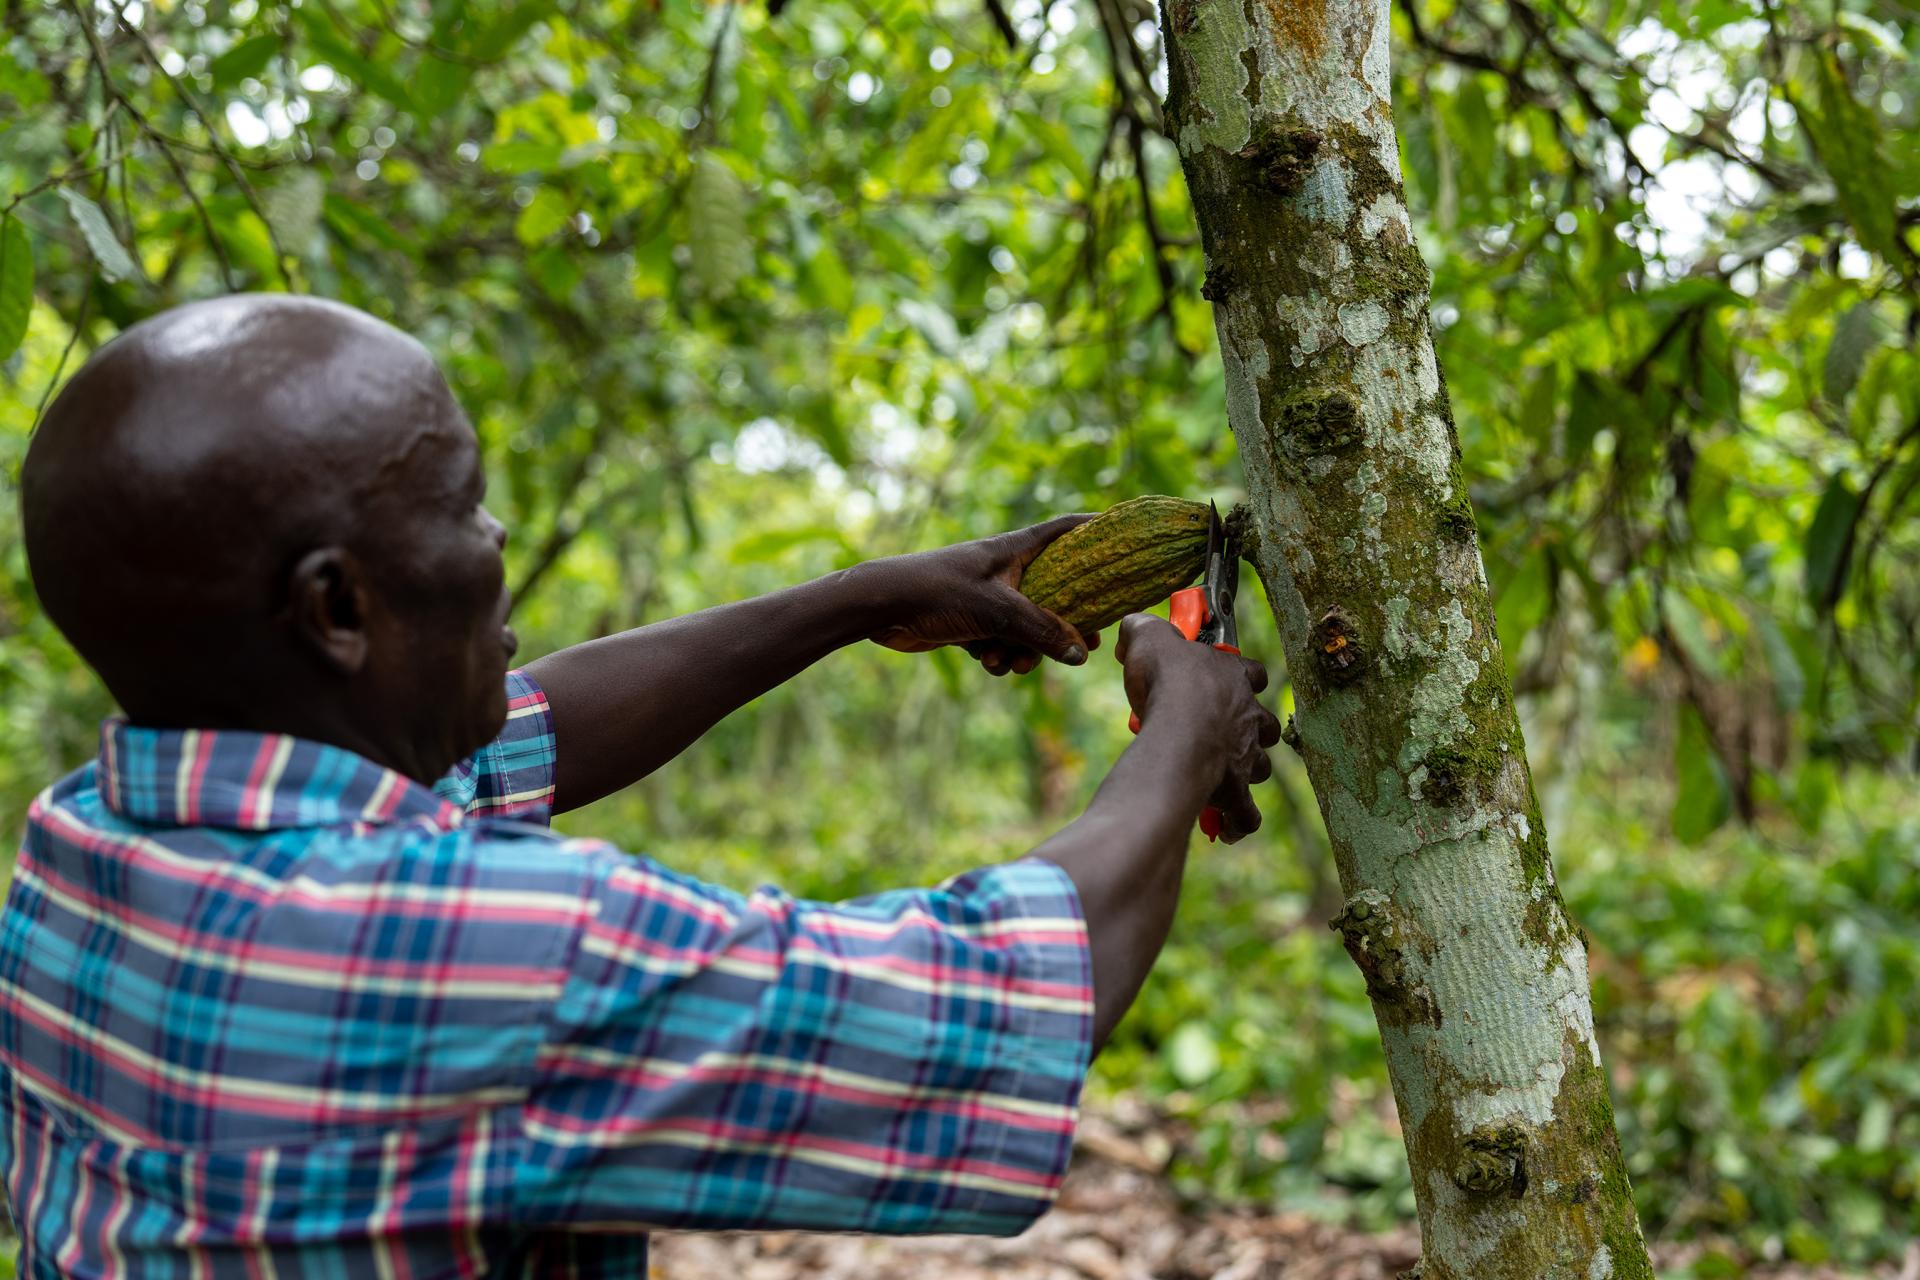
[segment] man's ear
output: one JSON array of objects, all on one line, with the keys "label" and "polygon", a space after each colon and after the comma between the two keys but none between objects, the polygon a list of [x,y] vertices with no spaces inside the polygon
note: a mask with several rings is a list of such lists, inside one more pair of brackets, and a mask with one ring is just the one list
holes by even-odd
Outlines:
[{"label": "man's ear", "polygon": [[355,559],[342,547],[319,548],[304,554],[294,566],[289,577],[288,617],[296,635],[327,663],[346,675],[358,674],[366,664],[371,649],[367,629],[368,597]]}]

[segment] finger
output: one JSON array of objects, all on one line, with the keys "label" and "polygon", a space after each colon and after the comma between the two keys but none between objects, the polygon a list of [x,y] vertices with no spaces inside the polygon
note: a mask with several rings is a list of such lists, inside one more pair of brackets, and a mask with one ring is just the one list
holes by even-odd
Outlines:
[{"label": "finger", "polygon": [[1257,739],[1262,748],[1270,748],[1278,744],[1281,739],[1282,731],[1281,723],[1275,714],[1262,707]]},{"label": "finger", "polygon": [[1010,643],[1009,648],[1023,647],[1067,665],[1083,665],[1087,657],[1086,645],[1079,632],[1058,615],[1037,605],[1009,589],[1008,613],[998,630],[1001,638]]},{"label": "finger", "polygon": [[1101,644],[1101,636],[1097,630],[1088,630],[1083,628],[1079,631],[1089,653],[1098,650]]},{"label": "finger", "polygon": [[1255,756],[1249,774],[1250,783],[1257,784],[1270,780],[1273,774],[1271,759],[1263,750]]},{"label": "finger", "polygon": [[1247,679],[1255,693],[1263,691],[1267,688],[1269,681],[1268,673],[1262,664],[1254,660],[1242,657],[1242,661]]},{"label": "finger", "polygon": [[1262,816],[1247,787],[1242,784],[1229,782],[1217,790],[1211,803],[1222,812],[1224,832],[1230,833],[1229,843],[1257,831],[1262,824]]},{"label": "finger", "polygon": [[984,640],[974,640],[966,643],[964,647],[969,657],[978,659],[983,657],[992,642]]},{"label": "finger", "polygon": [[1024,675],[1029,673],[1037,667],[1042,659],[1040,655],[1030,650],[1021,649],[1014,651],[1010,654],[1009,662],[1012,672],[1017,675]]},{"label": "finger", "polygon": [[1048,545],[1067,531],[1094,518],[1093,513],[1077,513],[1058,517],[1003,535],[1010,562],[1014,567],[1023,569]]},{"label": "finger", "polygon": [[977,642],[979,651],[973,655],[990,671],[997,666],[1005,667],[1006,659],[1005,648],[996,641]]},{"label": "finger", "polygon": [[1114,657],[1124,665],[1133,646],[1152,633],[1155,627],[1171,628],[1171,623],[1154,615],[1143,613],[1128,614],[1121,622]]}]

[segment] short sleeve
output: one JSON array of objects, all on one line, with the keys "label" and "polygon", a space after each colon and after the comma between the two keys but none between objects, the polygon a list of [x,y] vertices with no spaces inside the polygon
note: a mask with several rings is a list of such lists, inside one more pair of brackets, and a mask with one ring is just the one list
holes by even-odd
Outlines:
[{"label": "short sleeve", "polygon": [[1090,1049],[1093,997],[1086,930],[1073,884],[1057,866],[1032,859],[977,870],[931,890],[895,892],[836,905],[797,900],[769,888],[744,898],[641,861],[610,854],[598,872],[593,912],[567,973],[524,1114],[526,1137],[515,1215],[527,1223],[1015,1235],[1051,1205],[1066,1171]]},{"label": "short sleeve", "polygon": [[470,816],[506,818],[545,823],[550,813],[554,788],[556,749],[551,712],[544,691],[523,671],[507,673],[507,718],[501,734],[438,781],[433,789],[441,798],[464,809]]}]

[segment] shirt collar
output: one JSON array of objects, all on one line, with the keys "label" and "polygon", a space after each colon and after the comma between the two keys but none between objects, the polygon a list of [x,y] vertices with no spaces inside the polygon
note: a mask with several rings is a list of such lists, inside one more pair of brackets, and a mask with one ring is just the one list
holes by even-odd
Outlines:
[{"label": "shirt collar", "polygon": [[230,730],[156,729],[112,718],[103,724],[99,768],[100,790],[107,808],[129,819],[156,826],[208,826],[261,831],[286,827],[395,823],[421,818],[446,829],[460,824],[463,812],[417,782],[341,747],[286,735]]}]

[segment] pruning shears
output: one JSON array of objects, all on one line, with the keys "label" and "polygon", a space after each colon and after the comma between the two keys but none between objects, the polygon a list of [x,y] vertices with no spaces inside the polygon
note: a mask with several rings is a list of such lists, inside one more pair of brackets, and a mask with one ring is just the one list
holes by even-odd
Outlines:
[{"label": "pruning shears", "polygon": [[[1225,526],[1215,506],[1211,513],[1208,551],[1202,583],[1176,591],[1169,599],[1170,621],[1187,639],[1238,655],[1235,603],[1239,574],[1239,548],[1237,536]],[[1216,840],[1223,828],[1220,810],[1208,804],[1199,815],[1199,826],[1210,842]],[[1129,730],[1138,734],[1141,724],[1137,713],[1130,717]]]}]

